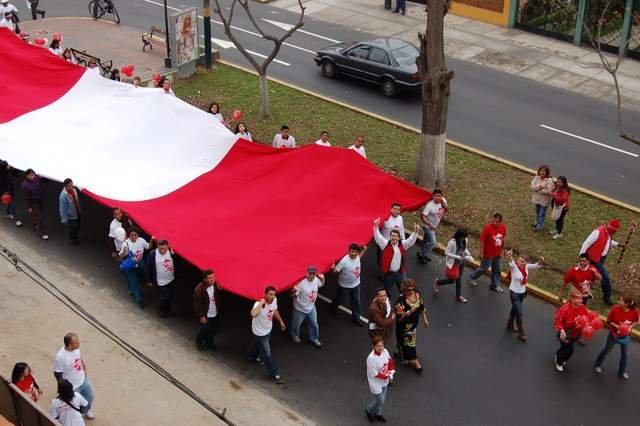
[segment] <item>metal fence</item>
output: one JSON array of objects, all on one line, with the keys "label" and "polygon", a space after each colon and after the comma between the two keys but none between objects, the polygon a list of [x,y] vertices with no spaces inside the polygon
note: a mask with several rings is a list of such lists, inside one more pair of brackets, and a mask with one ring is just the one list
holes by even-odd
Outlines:
[{"label": "metal fence", "polygon": [[59,426],[58,422],[48,415],[48,413],[41,408],[27,395],[10,382],[0,374],[0,414],[9,421],[18,426]]}]

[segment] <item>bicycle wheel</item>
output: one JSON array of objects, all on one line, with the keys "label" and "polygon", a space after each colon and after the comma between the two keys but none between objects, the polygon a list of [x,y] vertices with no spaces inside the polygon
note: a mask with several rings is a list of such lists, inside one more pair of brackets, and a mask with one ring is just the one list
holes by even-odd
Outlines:
[{"label": "bicycle wheel", "polygon": [[119,15],[115,6],[115,4],[112,4],[111,9],[112,7],[112,11],[114,18],[115,22],[118,24],[120,24],[120,19]]},{"label": "bicycle wheel", "polygon": [[90,15],[96,20],[100,18],[104,15],[104,9],[101,4],[100,0],[91,0],[88,6]]}]

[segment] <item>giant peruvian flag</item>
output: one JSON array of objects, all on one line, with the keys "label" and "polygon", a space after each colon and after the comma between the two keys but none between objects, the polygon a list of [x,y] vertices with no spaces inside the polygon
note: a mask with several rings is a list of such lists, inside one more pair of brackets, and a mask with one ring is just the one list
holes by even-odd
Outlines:
[{"label": "giant peruvian flag", "polygon": [[303,277],[310,263],[324,270],[346,253],[350,242],[367,243],[372,236],[372,220],[386,214],[392,202],[400,202],[404,209],[416,209],[430,199],[430,193],[385,173],[352,150],[311,145],[296,149],[277,149],[239,139],[210,115],[158,89],[135,88],[131,85],[108,80],[87,69],[67,63],[43,48],[28,45],[6,29],[0,27],[0,157],[19,169],[33,168],[38,174],[60,181],[69,177],[89,196],[108,206],[121,206],[149,234],[168,240],[179,254],[200,268],[213,268],[224,289],[245,297],[259,298],[268,284],[286,290]]}]

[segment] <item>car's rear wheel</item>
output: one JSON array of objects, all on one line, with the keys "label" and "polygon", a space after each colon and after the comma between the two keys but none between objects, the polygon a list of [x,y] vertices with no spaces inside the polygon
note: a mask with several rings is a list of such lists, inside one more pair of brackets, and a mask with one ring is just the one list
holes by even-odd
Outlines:
[{"label": "car's rear wheel", "polygon": [[322,63],[322,72],[325,77],[330,78],[335,78],[336,74],[336,69],[334,64],[330,61],[327,60]]},{"label": "car's rear wheel", "polygon": [[392,97],[396,95],[397,91],[396,86],[393,80],[386,78],[388,79],[384,79],[381,85],[381,89],[384,95],[388,97]]}]

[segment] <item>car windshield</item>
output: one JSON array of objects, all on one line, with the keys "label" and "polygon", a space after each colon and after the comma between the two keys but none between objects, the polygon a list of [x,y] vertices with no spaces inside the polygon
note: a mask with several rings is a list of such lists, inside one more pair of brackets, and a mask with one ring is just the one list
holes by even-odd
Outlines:
[{"label": "car windshield", "polygon": [[419,51],[412,45],[406,45],[402,47],[391,51],[395,59],[399,66],[406,66],[411,65],[416,63],[416,59],[419,55]]}]

